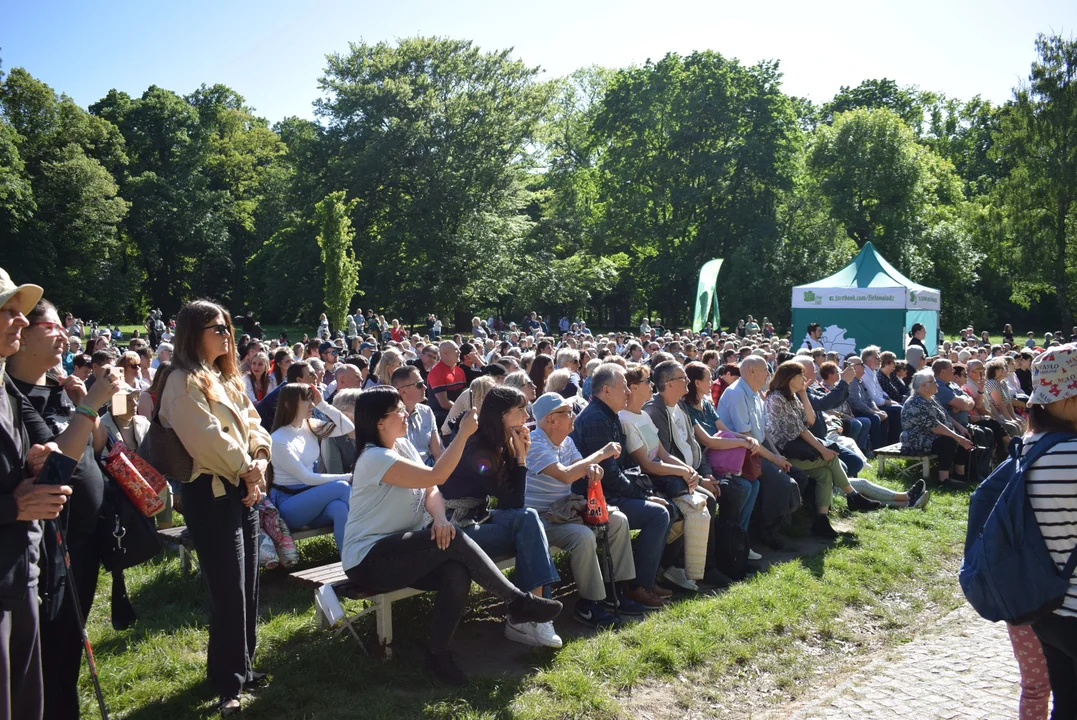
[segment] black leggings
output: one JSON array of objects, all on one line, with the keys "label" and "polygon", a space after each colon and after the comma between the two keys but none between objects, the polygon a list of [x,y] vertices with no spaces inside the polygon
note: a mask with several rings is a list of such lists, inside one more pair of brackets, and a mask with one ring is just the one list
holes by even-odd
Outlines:
[{"label": "black leggings", "polygon": [[1052,614],[1046,618],[1032,623],[1032,628],[1041,642],[1049,676],[1053,700],[1052,720],[1067,720],[1077,717],[1077,659],[1077,618]]},{"label": "black leggings", "polygon": [[383,593],[408,587],[437,591],[429,640],[429,650],[436,653],[447,650],[465,610],[472,580],[507,603],[525,595],[509,582],[494,563],[472,539],[459,530],[446,549],[442,551],[431,538],[429,529],[417,531],[392,535],[378,541],[358,565],[345,570],[348,577],[367,592]]}]

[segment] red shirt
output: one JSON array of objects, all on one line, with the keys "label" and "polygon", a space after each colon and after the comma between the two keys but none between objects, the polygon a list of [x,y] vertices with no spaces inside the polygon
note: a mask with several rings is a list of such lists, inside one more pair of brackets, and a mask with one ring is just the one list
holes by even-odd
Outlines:
[{"label": "red shirt", "polygon": [[466,376],[463,368],[459,366],[450,367],[440,360],[429,372],[427,376],[428,393],[427,397],[430,405],[439,416],[447,412],[435,398],[438,393],[445,392],[449,401],[455,401],[466,387]]},{"label": "red shirt", "polygon": [[406,336],[403,327],[399,326],[392,328],[390,332],[392,340],[396,342],[402,342]]}]

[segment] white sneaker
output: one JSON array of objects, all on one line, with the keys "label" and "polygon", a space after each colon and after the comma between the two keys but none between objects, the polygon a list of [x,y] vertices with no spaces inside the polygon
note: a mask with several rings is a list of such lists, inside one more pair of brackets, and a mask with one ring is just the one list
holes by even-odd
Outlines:
[{"label": "white sneaker", "polygon": [[505,631],[505,638],[523,644],[538,647],[562,648],[562,640],[555,632],[552,622],[540,623],[531,622],[521,623],[516,623],[506,620]]},{"label": "white sneaker", "polygon": [[698,587],[696,583],[687,577],[684,568],[670,567],[663,572],[663,576],[670,582],[679,587],[694,592],[698,592]]},{"label": "white sneaker", "polygon": [[747,556],[749,561],[757,561],[762,559],[762,555],[750,548]]}]

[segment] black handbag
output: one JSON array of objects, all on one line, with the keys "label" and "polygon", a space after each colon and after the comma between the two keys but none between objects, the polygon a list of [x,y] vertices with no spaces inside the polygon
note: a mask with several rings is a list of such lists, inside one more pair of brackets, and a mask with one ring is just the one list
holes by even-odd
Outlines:
[{"label": "black handbag", "polygon": [[106,475],[103,501],[99,512],[98,537],[102,564],[112,575],[111,611],[113,627],[119,631],[131,626],[137,617],[128,597],[124,575],[125,569],[147,562],[161,552],[162,544],[157,534],[154,520],[145,516],[134,506],[120,487]]},{"label": "black handbag", "polygon": [[794,459],[804,461],[815,461],[820,459],[819,452],[801,437],[796,437],[779,450],[786,459]]}]

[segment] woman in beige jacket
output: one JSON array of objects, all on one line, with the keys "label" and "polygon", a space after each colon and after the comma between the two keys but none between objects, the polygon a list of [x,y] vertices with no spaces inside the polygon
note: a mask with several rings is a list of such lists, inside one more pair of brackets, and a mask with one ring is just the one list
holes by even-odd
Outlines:
[{"label": "woman in beige jacket", "polygon": [[175,367],[161,395],[159,419],[164,426],[173,429],[192,459],[192,474],[184,480],[181,490],[183,512],[210,594],[210,620],[207,676],[220,698],[218,708],[223,716],[240,710],[239,693],[265,677],[253,669],[258,603],[258,513],[253,507],[263,494],[265,473],[270,457],[271,440],[245,392],[238,367],[231,319],[226,309],[203,299],[186,304],[178,314],[173,361]]}]

